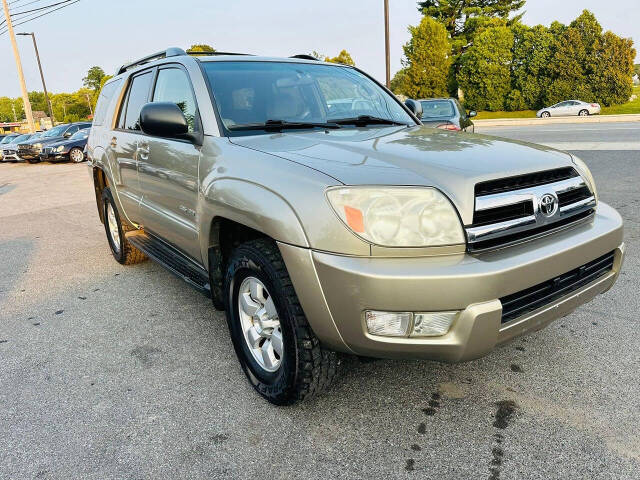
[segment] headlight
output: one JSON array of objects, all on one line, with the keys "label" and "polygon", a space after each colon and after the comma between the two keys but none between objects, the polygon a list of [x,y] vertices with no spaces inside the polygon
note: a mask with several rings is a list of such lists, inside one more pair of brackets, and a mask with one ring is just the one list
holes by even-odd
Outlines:
[{"label": "headlight", "polygon": [[578,171],[590,188],[597,202],[598,200],[598,196],[594,179],[587,165],[580,159],[572,154],[572,159]]},{"label": "headlight", "polygon": [[55,151],[58,152],[62,152],[64,150],[64,146],[63,145],[59,145],[61,146],[56,147]]},{"label": "headlight", "polygon": [[449,200],[438,189],[427,187],[338,187],[327,190],[327,197],[331,205],[342,221],[357,235],[368,242],[387,247],[419,247],[464,244],[465,238],[457,212]]}]

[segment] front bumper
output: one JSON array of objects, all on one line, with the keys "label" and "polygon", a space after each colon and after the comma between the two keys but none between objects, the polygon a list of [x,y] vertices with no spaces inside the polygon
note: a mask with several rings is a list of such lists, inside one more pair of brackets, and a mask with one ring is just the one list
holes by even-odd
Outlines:
[{"label": "front bumper", "polygon": [[69,152],[63,152],[59,153],[55,152],[42,152],[44,153],[40,153],[39,157],[41,161],[64,161],[69,159]]},{"label": "front bumper", "polygon": [[[466,361],[481,357],[497,346],[525,333],[542,328],[553,320],[564,316],[609,288],[615,283],[623,261],[623,223],[618,213],[606,204],[600,203],[593,221],[553,235],[516,246],[475,255],[467,254],[413,258],[350,257],[313,251],[284,244],[279,245],[303,308],[316,335],[330,348],[366,356],[385,358],[421,358],[452,362]],[[615,251],[613,269],[592,282],[518,318],[502,324],[502,305],[499,299],[554,278],[579,267],[611,251]],[[446,335],[426,338],[405,338],[373,336],[367,332],[364,317],[364,310],[429,312],[457,310],[461,312]]]}]

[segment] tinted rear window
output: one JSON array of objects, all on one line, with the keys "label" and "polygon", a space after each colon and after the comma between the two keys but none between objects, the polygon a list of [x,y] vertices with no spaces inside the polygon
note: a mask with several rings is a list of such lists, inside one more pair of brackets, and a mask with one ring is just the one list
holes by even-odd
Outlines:
[{"label": "tinted rear window", "polygon": [[429,101],[422,101],[421,103],[423,110],[422,119],[435,118],[449,118],[455,116],[455,112],[452,101],[446,100],[431,100]]}]

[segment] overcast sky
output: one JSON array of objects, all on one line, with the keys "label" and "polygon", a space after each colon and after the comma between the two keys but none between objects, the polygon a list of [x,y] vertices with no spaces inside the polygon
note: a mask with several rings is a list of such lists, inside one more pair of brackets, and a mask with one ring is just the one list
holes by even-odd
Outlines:
[{"label": "overcast sky", "polygon": [[[171,46],[187,47],[194,43],[207,43],[220,50],[279,56],[315,51],[333,56],[345,47],[359,66],[384,81],[383,0],[325,0],[321,1],[285,0],[256,1],[252,0],[83,0],[74,5],[16,28],[16,31],[32,31],[36,33],[48,87],[52,92],[73,91],[80,87],[82,78],[91,65],[99,65],[108,73],[113,73],[120,64]],[[528,0],[524,22],[531,25],[541,23],[547,25],[556,19],[567,24],[585,8],[592,10],[605,29],[640,42],[640,9],[636,0]],[[390,0],[392,73],[399,69],[403,45],[408,39],[407,26],[418,24],[420,17],[415,0]],[[20,92],[9,36],[5,34],[0,37],[0,96],[18,96]],[[42,90],[30,37],[17,37],[29,90]],[[19,7],[34,0],[12,0],[14,13],[60,0],[46,0],[24,7]]]}]

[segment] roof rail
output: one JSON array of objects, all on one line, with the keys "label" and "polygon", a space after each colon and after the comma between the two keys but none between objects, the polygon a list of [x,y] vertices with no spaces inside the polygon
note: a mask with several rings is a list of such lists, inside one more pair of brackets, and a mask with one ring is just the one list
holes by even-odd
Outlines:
[{"label": "roof rail", "polygon": [[253,54],[241,53],[232,52],[210,51],[194,51],[188,50],[185,54],[192,56],[223,56],[227,55],[234,56],[253,56]]},{"label": "roof rail", "polygon": [[142,65],[150,62],[156,60],[171,57],[188,55],[183,49],[176,47],[172,47],[163,51],[152,54],[130,63],[124,65],[119,68],[117,75],[121,74],[134,67]]},{"label": "roof rail", "polygon": [[319,59],[309,54],[298,54],[290,57],[291,58],[304,59],[309,60],[320,61]]}]

